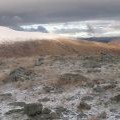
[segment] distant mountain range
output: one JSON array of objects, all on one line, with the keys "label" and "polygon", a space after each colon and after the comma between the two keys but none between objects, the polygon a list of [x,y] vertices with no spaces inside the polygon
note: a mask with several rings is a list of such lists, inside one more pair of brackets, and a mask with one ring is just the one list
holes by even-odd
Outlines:
[{"label": "distant mountain range", "polygon": [[93,21],[81,21],[73,22],[57,23],[41,24],[25,25],[21,26],[20,29],[22,29],[24,31],[30,31],[39,32],[48,33],[64,35],[64,36],[74,38],[80,39],[84,39],[98,41],[107,42],[113,40],[115,38],[119,38],[120,36],[120,23],[119,21],[109,20],[95,20]]}]

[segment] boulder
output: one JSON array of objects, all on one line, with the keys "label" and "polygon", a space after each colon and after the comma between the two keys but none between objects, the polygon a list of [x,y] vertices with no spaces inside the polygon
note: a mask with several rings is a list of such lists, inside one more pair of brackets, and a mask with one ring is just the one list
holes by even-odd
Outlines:
[{"label": "boulder", "polygon": [[91,108],[91,106],[84,102],[80,102],[79,106],[78,104],[78,109],[81,110],[90,110]]},{"label": "boulder", "polygon": [[33,103],[29,104],[26,104],[24,108],[24,113],[28,115],[29,116],[36,116],[37,114],[41,114],[42,113],[43,105],[39,103]]}]

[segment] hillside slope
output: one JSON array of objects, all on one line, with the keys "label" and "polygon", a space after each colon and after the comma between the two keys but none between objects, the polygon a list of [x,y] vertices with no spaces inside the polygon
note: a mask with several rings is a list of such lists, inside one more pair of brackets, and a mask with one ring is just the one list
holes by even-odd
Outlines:
[{"label": "hillside slope", "polygon": [[108,52],[116,54],[120,54],[120,47],[117,45],[113,44],[101,43],[93,42],[83,41],[79,41],[68,39],[58,39],[56,40],[37,40],[33,41],[17,42],[10,44],[1,44],[0,47],[0,56],[3,57],[22,57],[26,56],[43,55],[61,55],[80,54],[84,55],[91,54],[98,54],[102,52]]},{"label": "hillside slope", "polygon": [[93,42],[78,40],[70,39],[66,38],[63,36],[55,35],[44,33],[25,32],[15,31],[8,28],[2,27],[0,27],[0,56],[3,57],[22,57],[26,56],[45,55],[61,55],[80,54],[84,55],[91,54],[98,54],[102,52],[108,52],[118,54],[120,54],[120,48],[118,45],[112,44],[103,43],[97,42]]}]

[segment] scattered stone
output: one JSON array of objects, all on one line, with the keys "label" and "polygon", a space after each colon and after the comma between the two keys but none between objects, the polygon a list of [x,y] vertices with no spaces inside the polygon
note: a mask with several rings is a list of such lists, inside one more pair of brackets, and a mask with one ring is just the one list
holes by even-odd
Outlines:
[{"label": "scattered stone", "polygon": [[10,82],[11,81],[15,82],[19,81],[30,80],[34,80],[35,76],[31,71],[29,71],[24,68],[20,67],[21,68],[18,68],[12,71],[9,75]]},{"label": "scattered stone", "polygon": [[81,67],[90,68],[101,68],[101,63],[96,61],[88,61],[82,64],[84,65]]},{"label": "scattered stone", "polygon": [[120,119],[120,115],[117,115],[115,116],[116,120],[119,120]]},{"label": "scattered stone", "polygon": [[86,96],[81,99],[83,101],[91,101],[95,98],[92,96]]},{"label": "scattered stone", "polygon": [[10,106],[18,106],[23,107],[27,104],[24,102],[12,102],[14,103],[9,103]]},{"label": "scattered stone", "polygon": [[60,118],[56,112],[52,112],[51,114],[51,118],[54,119],[59,119]]},{"label": "scattered stone", "polygon": [[107,85],[103,87],[106,91],[107,90],[111,89],[116,88],[116,85],[114,84],[109,84],[111,85]]},{"label": "scattered stone", "polygon": [[49,92],[54,91],[54,88],[50,86],[45,86],[44,88],[43,86],[43,90],[47,93],[51,93]]},{"label": "scattered stone", "polygon": [[95,86],[94,82],[87,82],[86,84],[86,88],[87,87],[93,88]]},{"label": "scattered stone", "polygon": [[60,76],[61,81],[62,80],[85,80],[87,79],[83,76],[79,74],[71,73],[66,73]]},{"label": "scattered stone", "polygon": [[61,84],[68,84],[73,83],[71,84],[75,83],[80,82],[80,83],[85,82],[89,81],[87,80],[89,79],[84,76],[80,74],[74,73],[65,73],[59,76],[60,81],[59,79],[59,82]]},{"label": "scattered stone", "polygon": [[79,106],[78,107],[79,110],[90,110],[91,108],[91,106],[84,102],[80,102]]},{"label": "scattered stone", "polygon": [[59,117],[62,113],[67,111],[67,109],[61,106],[59,106],[56,108],[56,112]]},{"label": "scattered stone", "polygon": [[111,101],[114,102],[119,103],[120,101],[120,94],[118,95],[117,95],[111,98]]},{"label": "scattered stone", "polygon": [[41,114],[42,113],[43,105],[39,103],[33,103],[29,104],[26,104],[24,108],[24,113],[28,115],[29,116],[34,116],[38,114]]},{"label": "scattered stone", "polygon": [[50,98],[45,97],[45,98],[37,100],[40,102],[46,102],[50,101]]},{"label": "scattered stone", "polygon": [[94,91],[100,93],[100,92],[104,92],[104,88],[102,88],[102,87],[98,85],[94,88],[93,89]]},{"label": "scattered stone", "polygon": [[35,62],[35,66],[42,66],[40,65],[44,64],[44,58],[40,58]]},{"label": "scattered stone", "polygon": [[100,73],[101,71],[101,69],[95,68],[90,68],[92,69],[88,69],[87,72],[88,73]]},{"label": "scattered stone", "polygon": [[57,120],[61,118],[55,113],[57,112],[50,112],[52,113],[45,114],[41,114],[34,116],[30,116],[30,119],[28,120]]},{"label": "scattered stone", "polygon": [[110,109],[110,112],[117,113],[117,109]]},{"label": "scattered stone", "polygon": [[77,119],[82,118],[87,118],[88,117],[85,113],[81,112],[78,116],[77,114]]},{"label": "scattered stone", "polygon": [[51,110],[47,108],[44,108],[42,112],[42,114],[50,114],[51,112]]},{"label": "scattered stone", "polygon": [[16,109],[10,110],[4,114],[8,115],[16,113],[23,113],[24,111],[23,107],[22,109]]},{"label": "scattered stone", "polygon": [[10,93],[6,93],[4,94],[0,94],[0,101],[4,101],[10,99],[12,99],[12,94]]},{"label": "scattered stone", "polygon": [[106,119],[107,117],[107,113],[106,112],[102,112],[98,117],[102,119]]},{"label": "scattered stone", "polygon": [[69,97],[65,100],[70,101],[72,101],[78,98],[76,96],[72,96],[70,97]]}]

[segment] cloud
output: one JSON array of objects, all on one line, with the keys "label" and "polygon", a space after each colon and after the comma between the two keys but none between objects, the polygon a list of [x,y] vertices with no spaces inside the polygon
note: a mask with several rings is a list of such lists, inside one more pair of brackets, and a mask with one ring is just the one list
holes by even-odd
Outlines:
[{"label": "cloud", "polygon": [[54,22],[68,21],[86,19],[93,19],[111,17],[120,17],[120,12],[119,14],[120,8],[120,0],[26,0],[22,1],[18,0],[3,0],[5,1],[0,1],[0,25],[19,24],[39,23]]},{"label": "cloud", "polygon": [[19,22],[19,24],[23,22],[22,18],[18,16],[1,16],[0,19],[0,24],[3,25],[12,25],[10,26],[18,24]]}]

